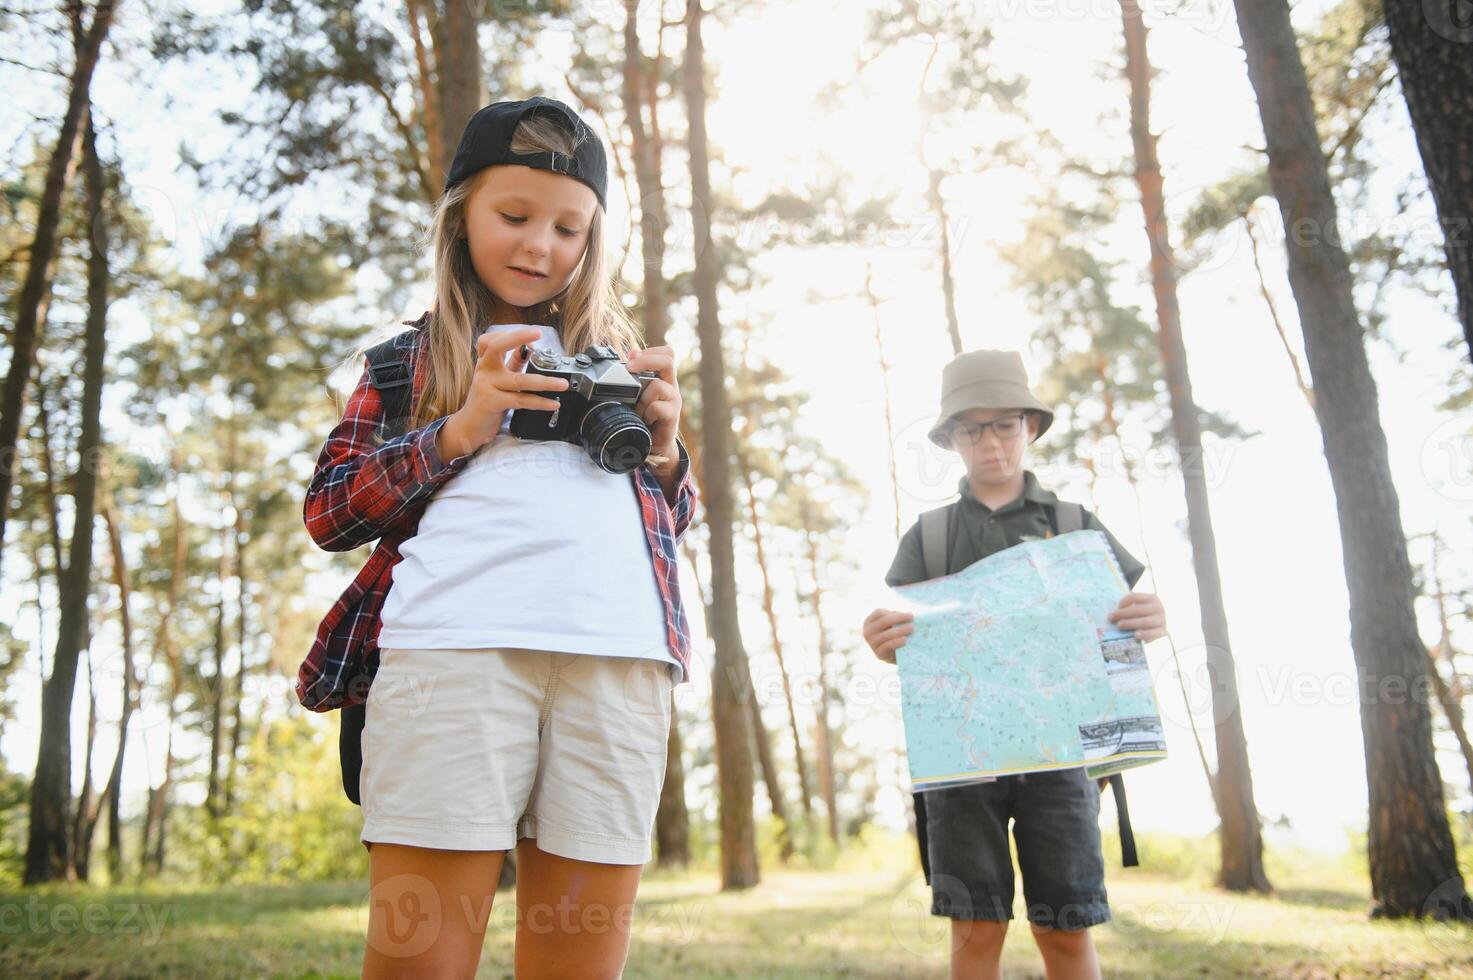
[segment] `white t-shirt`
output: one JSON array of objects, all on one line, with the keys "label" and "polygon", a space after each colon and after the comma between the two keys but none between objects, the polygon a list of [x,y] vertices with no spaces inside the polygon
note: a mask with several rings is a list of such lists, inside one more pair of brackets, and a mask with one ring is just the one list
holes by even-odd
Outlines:
[{"label": "white t-shirt", "polygon": [[[475,452],[464,468],[441,487],[425,506],[416,534],[402,542],[381,616],[380,648],[443,649],[518,648],[675,661],[668,648],[665,615],[632,475],[604,472],[576,443],[524,441],[509,434],[511,411],[506,412],[499,436]],[[543,326],[542,343],[564,353],[555,329]],[[497,325],[487,330],[515,329],[524,325]]]}]

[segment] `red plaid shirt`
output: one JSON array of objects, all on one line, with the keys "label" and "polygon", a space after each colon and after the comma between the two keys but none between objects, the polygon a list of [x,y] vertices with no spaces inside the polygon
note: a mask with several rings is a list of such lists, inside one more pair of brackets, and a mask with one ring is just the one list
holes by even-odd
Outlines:
[{"label": "red plaid shirt", "polygon": [[[448,415],[375,447],[372,440],[383,422],[381,398],[365,370],[319,456],[304,501],[304,522],[315,544],[328,551],[347,551],[378,540],[367,562],[320,623],[312,647],[299,668],[295,691],[301,704],[318,712],[363,703],[377,667],[380,614],[391,584],[391,569],[400,559],[399,544],[414,534],[426,503],[441,486],[463,469],[471,453],[443,462],[436,447],[437,435]],[[652,470],[643,464],[631,474],[639,497],[656,583],[664,603],[669,649],[688,680],[690,668],[690,637],[678,585],[677,546],[692,520],[697,499],[686,446],[679,444],[678,482],[673,506],[668,502]],[[415,399],[427,378],[428,360],[421,358],[423,330],[400,333],[395,342],[410,362]],[[422,328],[429,314],[405,323]]]}]

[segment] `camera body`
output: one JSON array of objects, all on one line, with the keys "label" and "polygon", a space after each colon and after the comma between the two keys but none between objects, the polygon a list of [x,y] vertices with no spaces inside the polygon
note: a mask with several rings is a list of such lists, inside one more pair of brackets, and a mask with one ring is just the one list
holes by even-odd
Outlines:
[{"label": "camera body", "polygon": [[647,386],[659,376],[654,370],[631,373],[616,351],[610,346],[592,345],[576,355],[561,355],[547,347],[533,347],[525,371],[563,379],[569,383],[565,392],[538,392],[561,403],[557,411],[516,409],[511,414],[509,434],[528,441],[563,441],[582,445],[596,464],[610,473],[627,473],[646,460],[652,445],[651,431],[633,409]]}]

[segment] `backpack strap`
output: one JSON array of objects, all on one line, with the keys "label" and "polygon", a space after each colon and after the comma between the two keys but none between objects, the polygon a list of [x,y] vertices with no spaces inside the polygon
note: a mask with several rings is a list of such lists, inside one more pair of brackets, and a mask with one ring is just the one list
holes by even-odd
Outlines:
[{"label": "backpack strap", "polygon": [[[1127,804],[1122,774],[1116,773],[1107,778],[1115,800],[1123,866],[1131,867],[1139,865],[1137,850]],[[1059,501],[1051,506],[1045,506],[1053,533],[1057,535],[1083,529],[1085,510],[1082,505],[1073,502]]]},{"label": "backpack strap", "polygon": [[1085,511],[1082,505],[1072,502],[1058,501],[1054,504],[1044,506],[1054,535],[1058,535],[1083,529]]},{"label": "backpack strap", "polygon": [[945,575],[947,571],[950,519],[954,504],[948,505],[921,513],[920,518],[922,558],[927,579],[934,579]]},{"label": "backpack strap", "polygon": [[1115,799],[1123,867],[1138,866],[1139,862],[1126,800],[1122,774],[1116,773],[1107,777]]},{"label": "backpack strap", "polygon": [[[412,331],[405,331],[366,350],[370,382],[380,393],[385,441],[402,436],[407,429],[413,378],[410,365],[399,340]],[[366,704],[358,704],[340,708],[339,754],[343,788],[346,796],[353,804],[361,806],[360,779],[362,764],[362,734],[366,720]]]},{"label": "backpack strap", "polygon": [[383,422],[386,440],[398,437],[406,431],[410,407],[413,378],[409,362],[399,344],[400,339],[407,331],[374,346],[365,351],[369,364],[370,381],[379,392],[383,407]]}]

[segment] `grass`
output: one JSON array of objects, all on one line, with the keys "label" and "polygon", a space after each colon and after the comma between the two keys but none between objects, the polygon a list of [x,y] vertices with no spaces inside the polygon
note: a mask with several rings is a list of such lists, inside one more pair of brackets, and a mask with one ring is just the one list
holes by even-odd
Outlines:
[{"label": "grass", "polygon": [[[929,899],[907,839],[892,839],[844,854],[829,870],[767,870],[758,888],[723,895],[710,871],[648,874],[641,888],[635,938],[625,975],[631,978],[940,978],[946,976],[948,924],[928,914]],[[366,882],[224,887],[182,886],[92,889],[66,885],[0,893],[0,976],[87,978],[357,977],[366,920]],[[1343,862],[1299,860],[1271,869],[1278,893],[1266,897],[1233,895],[1210,888],[1200,873],[1109,869],[1109,888],[1114,920],[1093,930],[1107,976],[1137,978],[1265,977],[1304,980],[1398,977],[1473,978],[1473,931],[1466,927],[1368,920],[1365,878]],[[497,896],[479,978],[509,978],[515,903],[508,892]],[[1026,927],[1014,923],[1005,946],[1005,977],[1042,977],[1041,961]]]}]

